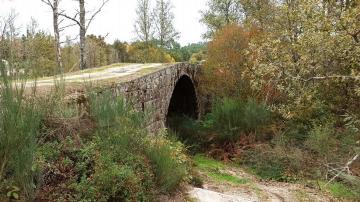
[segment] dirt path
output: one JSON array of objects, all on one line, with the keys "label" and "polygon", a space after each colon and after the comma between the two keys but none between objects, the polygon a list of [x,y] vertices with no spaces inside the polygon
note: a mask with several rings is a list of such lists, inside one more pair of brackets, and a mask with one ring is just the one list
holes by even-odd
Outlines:
[{"label": "dirt path", "polygon": [[195,201],[204,202],[261,202],[265,201],[274,202],[299,202],[308,201],[325,202],[336,201],[329,196],[315,189],[308,188],[303,185],[299,184],[276,182],[271,181],[269,182],[260,180],[255,176],[245,172],[242,168],[229,166],[223,166],[220,164],[210,164],[206,166],[198,166],[201,178],[204,180],[203,188],[198,188],[192,187],[188,193],[190,197]]},{"label": "dirt path", "polygon": [[[116,64],[104,67],[89,69],[73,73],[65,74],[62,79],[67,82],[83,82],[103,80],[110,79],[125,77],[129,76],[146,69],[154,69],[161,68],[165,64],[155,63],[147,64]],[[54,77],[49,77],[45,78],[42,78],[36,81],[38,87],[46,86],[50,86],[54,85]],[[34,85],[34,81],[28,81],[26,85],[30,86]],[[55,80],[59,82],[60,78],[57,78]]]}]

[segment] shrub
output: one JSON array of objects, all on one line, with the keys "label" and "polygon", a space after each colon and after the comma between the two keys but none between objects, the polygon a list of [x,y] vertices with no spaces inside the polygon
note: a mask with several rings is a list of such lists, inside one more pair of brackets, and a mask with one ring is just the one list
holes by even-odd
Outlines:
[{"label": "shrub", "polygon": [[208,115],[204,123],[207,128],[213,131],[216,131],[217,138],[221,141],[230,142],[234,142],[239,138],[242,133],[253,133],[257,134],[256,130],[264,126],[268,123],[270,116],[269,112],[264,104],[260,104],[253,100],[249,100],[245,102],[239,102],[235,100],[231,99],[224,99],[214,105],[212,112]]},{"label": "shrub", "polygon": [[185,149],[181,143],[167,138],[165,134],[150,138],[148,133],[144,126],[145,120],[145,115],[133,109],[121,98],[112,96],[111,92],[104,92],[100,95],[90,94],[90,106],[91,114],[98,124],[98,128],[92,141],[94,147],[91,155],[94,162],[92,173],[84,173],[85,169],[82,169],[81,182],[72,185],[79,194],[76,198],[81,199],[101,201],[151,201],[157,192],[167,193],[172,191],[188,178],[188,159],[185,153]]},{"label": "shrub", "polygon": [[154,166],[155,174],[156,179],[157,177],[157,183],[160,187],[160,190],[165,193],[173,191],[177,188],[179,184],[188,180],[189,172],[189,160],[185,153],[186,152],[183,144],[175,140],[168,139],[163,135],[159,135],[155,137],[151,137],[149,146],[146,150],[147,155]]},{"label": "shrub", "polygon": [[36,145],[36,135],[38,134],[40,127],[40,123],[42,115],[41,111],[38,107],[34,96],[25,99],[25,90],[29,92],[30,88],[25,89],[24,81],[12,75],[8,76],[4,66],[0,61],[1,88],[0,86],[0,183],[4,180],[12,181],[29,195],[33,188],[32,175],[32,166]]},{"label": "shrub", "polygon": [[331,125],[327,124],[325,125],[318,125],[313,128],[309,133],[307,140],[305,142],[305,146],[310,150],[317,153],[319,155],[325,157],[327,157],[331,155],[331,149],[335,148],[336,144],[336,141],[334,127]]}]

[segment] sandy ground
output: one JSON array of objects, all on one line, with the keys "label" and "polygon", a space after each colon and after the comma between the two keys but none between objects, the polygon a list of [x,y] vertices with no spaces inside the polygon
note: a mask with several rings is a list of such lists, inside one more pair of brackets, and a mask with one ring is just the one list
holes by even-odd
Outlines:
[{"label": "sandy ground", "polygon": [[[244,178],[249,179],[249,183],[241,185],[236,185],[228,183],[223,183],[215,182],[205,176],[203,177],[206,179],[203,188],[197,188],[193,187],[188,190],[189,197],[194,199],[190,201],[209,202],[274,202],[329,202],[336,201],[329,196],[317,190],[306,187],[300,184],[296,184],[276,182],[269,181],[269,182],[259,180],[254,176],[245,172],[240,168],[233,168],[227,172],[240,178]],[[203,172],[202,175],[206,175]]]}]

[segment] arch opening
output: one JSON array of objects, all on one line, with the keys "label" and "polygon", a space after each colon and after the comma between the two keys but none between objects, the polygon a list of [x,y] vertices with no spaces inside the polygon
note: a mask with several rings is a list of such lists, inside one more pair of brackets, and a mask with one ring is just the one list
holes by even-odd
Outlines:
[{"label": "arch opening", "polygon": [[174,122],[174,118],[182,116],[185,116],[193,119],[197,119],[198,117],[198,111],[197,98],[195,90],[195,88],[192,81],[188,76],[184,75],[184,76],[180,77],[176,84],[170,100],[168,111],[166,118],[166,126],[170,128],[172,128],[175,123]]}]

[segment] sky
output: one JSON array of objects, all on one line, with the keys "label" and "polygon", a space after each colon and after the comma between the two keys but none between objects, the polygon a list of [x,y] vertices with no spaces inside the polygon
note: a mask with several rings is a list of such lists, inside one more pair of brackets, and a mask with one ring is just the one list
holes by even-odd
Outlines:
[{"label": "sky", "polygon": [[[107,42],[111,42],[117,39],[124,41],[132,41],[136,40],[136,34],[134,30],[134,24],[136,17],[136,0],[110,0],[96,18],[90,26],[87,34],[103,35],[107,35],[106,40]],[[174,6],[173,10],[175,17],[174,25],[177,31],[180,32],[180,37],[178,41],[183,45],[202,41],[202,35],[205,31],[206,27],[199,22],[201,16],[200,11],[206,8],[206,0],[171,0]],[[50,8],[39,0],[0,0],[0,16],[4,17],[8,15],[13,8],[18,14],[16,23],[22,32],[26,31],[26,26],[30,21],[31,17],[37,20],[40,29],[52,33],[52,14]],[[78,5],[72,0],[61,0],[60,7],[65,10],[70,14],[74,12]],[[87,11],[94,11],[101,4],[102,0],[88,0],[87,7]],[[68,29],[62,33],[62,38],[68,35],[72,37],[76,36],[78,32],[78,28],[74,27]],[[156,0],[150,0],[153,6]],[[71,22],[64,22],[64,24]]]}]

